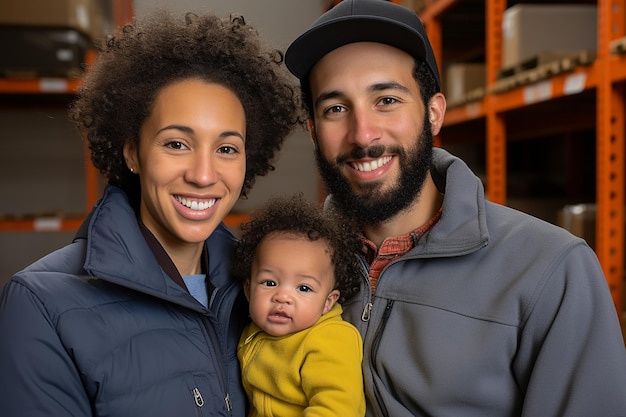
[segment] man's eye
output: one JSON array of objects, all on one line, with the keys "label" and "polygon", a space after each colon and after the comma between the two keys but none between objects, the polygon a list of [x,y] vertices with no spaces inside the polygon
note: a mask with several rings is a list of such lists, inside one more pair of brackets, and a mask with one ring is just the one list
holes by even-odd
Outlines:
[{"label": "man's eye", "polygon": [[393,104],[397,102],[397,99],[390,97],[385,97],[380,100],[381,105],[382,104],[385,105],[389,105]]},{"label": "man's eye", "polygon": [[339,113],[345,111],[345,109],[344,107],[339,105],[335,105],[328,108],[325,112],[326,113]]}]

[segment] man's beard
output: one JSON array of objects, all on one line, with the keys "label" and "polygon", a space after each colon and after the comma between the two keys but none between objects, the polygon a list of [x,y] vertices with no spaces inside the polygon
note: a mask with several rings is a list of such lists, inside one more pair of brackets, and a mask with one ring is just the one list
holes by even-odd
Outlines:
[{"label": "man's beard", "polygon": [[431,166],[433,145],[430,121],[425,117],[423,129],[415,141],[415,145],[406,151],[401,146],[372,146],[368,148],[355,148],[351,153],[350,157],[356,159],[366,157],[377,158],[384,154],[385,150],[399,157],[400,175],[396,184],[384,191],[380,189],[385,185],[383,181],[375,181],[357,185],[359,191],[355,192],[346,178],[340,171],[341,162],[347,160],[348,156],[338,157],[335,164],[328,161],[322,156],[318,145],[315,149],[316,158],[320,174],[326,185],[328,192],[332,194],[333,202],[345,215],[351,218],[361,225],[378,225],[394,216],[410,206],[418,197]]}]

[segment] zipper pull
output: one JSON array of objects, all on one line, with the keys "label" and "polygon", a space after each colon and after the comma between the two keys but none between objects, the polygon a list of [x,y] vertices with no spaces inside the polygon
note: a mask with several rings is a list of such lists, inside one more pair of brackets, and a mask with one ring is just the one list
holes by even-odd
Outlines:
[{"label": "zipper pull", "polygon": [[204,405],[204,401],[202,396],[198,388],[196,387],[192,391],[195,402],[198,407],[202,407]]},{"label": "zipper pull", "polygon": [[232,405],[231,401],[230,396],[227,392],[226,398],[225,396],[225,401],[227,409],[230,412],[232,412]]},{"label": "zipper pull", "polygon": [[363,322],[368,322],[370,318],[371,314],[371,311],[373,307],[373,304],[370,302],[368,302],[365,306],[363,311],[362,314],[361,318]]}]

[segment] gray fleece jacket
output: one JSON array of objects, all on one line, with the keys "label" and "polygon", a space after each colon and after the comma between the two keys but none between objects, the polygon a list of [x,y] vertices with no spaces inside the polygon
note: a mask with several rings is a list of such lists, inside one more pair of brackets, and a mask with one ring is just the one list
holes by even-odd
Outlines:
[{"label": "gray fleece jacket", "polygon": [[617,316],[603,272],[593,251],[585,242],[562,229],[520,212],[485,200],[482,183],[461,160],[440,149],[435,149],[432,173],[439,190],[444,193],[443,214],[438,223],[420,239],[409,253],[387,266],[379,277],[375,296],[372,300],[364,261],[362,289],[357,296],[344,305],[344,317],[359,329],[364,339],[364,373],[368,416],[505,417],[603,417],[626,416],[626,354]]}]

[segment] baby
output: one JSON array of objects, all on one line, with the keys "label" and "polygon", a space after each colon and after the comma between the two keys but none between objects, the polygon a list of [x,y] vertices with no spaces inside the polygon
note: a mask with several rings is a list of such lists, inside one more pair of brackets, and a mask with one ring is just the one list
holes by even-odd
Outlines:
[{"label": "baby", "polygon": [[339,302],[344,302],[357,292],[360,280],[358,260],[354,253],[359,249],[361,242],[355,228],[335,214],[323,211],[299,195],[291,198],[275,198],[242,227],[242,236],[236,251],[234,266],[235,274],[244,280],[244,290],[249,302],[252,321],[243,332],[238,347],[238,356],[242,369],[243,384],[251,404],[250,416],[302,416],[310,413],[319,416],[364,416],[365,408],[361,367],[362,355],[362,339],[356,328],[341,318],[342,308]]}]

